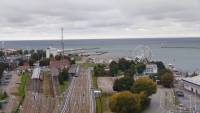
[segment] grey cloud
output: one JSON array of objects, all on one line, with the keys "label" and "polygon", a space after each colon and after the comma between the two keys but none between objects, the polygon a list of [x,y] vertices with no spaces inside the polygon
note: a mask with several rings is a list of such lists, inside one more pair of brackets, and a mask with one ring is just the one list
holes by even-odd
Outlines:
[{"label": "grey cloud", "polygon": [[[66,33],[71,34],[75,34],[80,33],[89,34],[97,34],[101,33],[109,36],[119,34],[123,35],[127,33],[128,28],[128,33],[132,35],[140,33],[143,35],[149,34],[157,32],[160,34],[158,30],[165,28],[174,29],[173,33],[181,34],[180,30],[181,31],[185,30],[185,34],[189,28],[190,34],[194,29],[194,35],[200,35],[196,32],[200,27],[200,17],[199,12],[200,8],[200,4],[199,0],[144,0],[89,0],[1,0],[0,3],[0,37],[4,36],[3,32],[4,33],[10,32],[13,34],[33,34],[40,35],[44,34],[48,35],[56,35],[57,30],[61,27],[65,28]],[[138,29],[146,29],[149,32],[145,32],[145,30],[141,33],[141,31],[137,33]],[[160,33],[170,34],[170,31],[163,31]]]}]

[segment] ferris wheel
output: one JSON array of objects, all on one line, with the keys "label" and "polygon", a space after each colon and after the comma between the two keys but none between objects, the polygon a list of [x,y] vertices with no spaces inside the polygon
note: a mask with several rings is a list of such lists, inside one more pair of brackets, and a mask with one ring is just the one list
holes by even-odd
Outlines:
[{"label": "ferris wheel", "polygon": [[147,61],[147,62],[152,60],[152,53],[151,49],[147,46],[143,45],[138,45],[140,46],[135,47],[132,52],[132,56],[131,54],[132,59],[138,59],[143,61]]}]

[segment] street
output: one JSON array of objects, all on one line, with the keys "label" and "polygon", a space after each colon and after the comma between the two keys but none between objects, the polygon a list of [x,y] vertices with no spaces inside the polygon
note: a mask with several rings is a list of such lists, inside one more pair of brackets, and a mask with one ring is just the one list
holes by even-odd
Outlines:
[{"label": "street", "polygon": [[175,101],[172,89],[170,89],[158,87],[157,92],[156,94],[152,95],[151,100],[150,106],[147,110],[146,109],[144,113],[170,113],[168,112],[175,109],[174,103]]}]

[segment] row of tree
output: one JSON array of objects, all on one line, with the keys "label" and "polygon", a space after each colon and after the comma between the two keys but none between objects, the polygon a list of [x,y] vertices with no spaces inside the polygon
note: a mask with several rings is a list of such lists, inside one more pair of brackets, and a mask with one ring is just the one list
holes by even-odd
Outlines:
[{"label": "row of tree", "polygon": [[168,69],[164,66],[163,62],[152,62],[156,64],[157,64],[158,69],[158,73],[151,76],[152,79],[155,80],[159,81],[160,84],[167,88],[170,88],[174,86],[173,84],[174,82],[174,76],[172,71]]},{"label": "row of tree", "polygon": [[132,60],[133,61],[129,61],[123,58],[120,58],[118,62],[114,61],[112,61],[109,65],[109,71],[105,71],[106,65],[102,64],[97,64],[94,68],[94,74],[97,76],[103,76],[108,75],[115,76],[119,75],[120,72],[122,72],[127,76],[133,77],[135,75],[133,74],[139,73],[137,74],[142,74],[146,68],[146,65],[143,63],[136,62]]},{"label": "row of tree", "polygon": [[[145,108],[149,106],[150,102],[150,96],[155,93],[156,93],[157,89],[157,86],[155,82],[147,77],[142,77],[134,81],[132,78],[128,77],[122,77],[124,78],[117,79],[115,82],[115,84],[113,87],[114,89],[116,86],[115,87],[116,83],[117,85],[117,91],[121,91],[113,95],[112,96],[110,100],[109,106],[110,106],[112,112],[119,113],[140,113]],[[116,90],[115,88],[114,90]]]},{"label": "row of tree", "polygon": [[109,65],[110,74],[113,76],[114,76],[118,75],[119,71],[124,72],[124,74],[130,76],[134,76],[135,73],[142,74],[146,68],[146,65],[145,64],[141,62],[137,62],[132,60],[130,61],[123,58],[120,58],[118,62],[114,61],[112,61]]},{"label": "row of tree", "polygon": [[168,69],[165,69],[158,71],[159,72],[155,75],[153,76],[157,76],[157,78],[160,82],[160,84],[167,88],[170,88],[174,86],[174,76],[172,72],[170,72],[172,71]]},{"label": "row of tree", "polygon": [[4,71],[8,66],[8,64],[3,62],[0,62],[0,79],[2,76]]}]

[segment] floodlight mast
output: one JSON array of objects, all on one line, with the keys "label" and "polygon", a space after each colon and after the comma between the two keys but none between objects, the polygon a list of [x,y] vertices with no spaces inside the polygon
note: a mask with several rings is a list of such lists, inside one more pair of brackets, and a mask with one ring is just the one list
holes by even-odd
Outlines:
[{"label": "floodlight mast", "polygon": [[64,67],[64,38],[63,34],[64,28],[62,26],[61,31],[61,40],[62,52],[61,59],[62,57],[62,64]]}]

